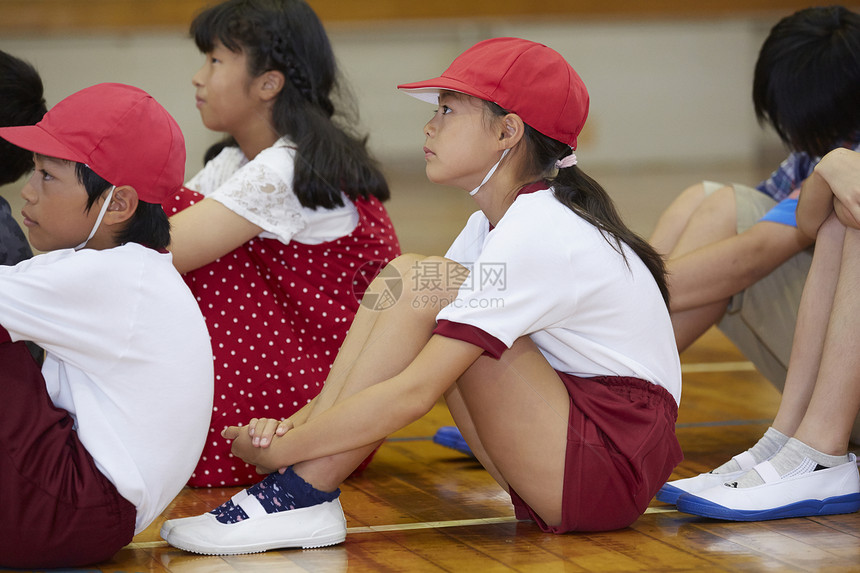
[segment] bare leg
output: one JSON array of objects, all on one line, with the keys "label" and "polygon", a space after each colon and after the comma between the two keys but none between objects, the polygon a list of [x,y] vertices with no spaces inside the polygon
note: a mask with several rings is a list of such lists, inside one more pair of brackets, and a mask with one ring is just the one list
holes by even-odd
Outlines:
[{"label": "bare leg", "polygon": [[807,411],[795,435],[797,439],[824,453],[835,455],[846,454],[851,429],[860,407],[860,356],[857,351],[857,342],[860,338],[860,323],[857,319],[860,308],[860,299],[857,295],[857,286],[860,282],[860,231],[848,228],[845,233],[838,281],[821,359],[821,366]]},{"label": "bare leg", "polygon": [[659,253],[665,257],[669,257],[677,245],[681,235],[686,228],[693,214],[700,206],[706,197],[703,183],[699,183],[686,189],[680,194],[675,199],[660,216],[654,231],[649,239],[651,246]]},{"label": "bare leg", "polygon": [[516,341],[499,361],[481,356],[445,396],[453,416],[473,452],[504,489],[511,487],[551,526],[561,522],[562,499],[570,397],[562,382],[531,340],[525,337]]},{"label": "bare leg", "polygon": [[[686,226],[678,234],[672,249],[669,253],[666,264],[671,300],[677,296],[685,278],[675,260],[702,247],[733,236],[737,235],[737,217],[733,187],[724,187],[705,197],[701,184],[687,189],[677,201],[681,204],[671,206],[679,210],[694,204],[697,208],[689,215]],[[728,299],[685,310],[672,312],[672,319],[678,351],[684,351],[723,316],[728,303]],[[695,200],[700,194],[701,198],[697,205]],[[668,236],[668,232],[661,231],[661,235]]]},{"label": "bare leg", "polygon": [[685,351],[709,329],[720,321],[726,310],[728,301],[721,302],[685,311],[670,313],[675,336],[676,345],[679,352]]},{"label": "bare leg", "polygon": [[793,436],[805,415],[818,378],[828,325],[830,321],[843,257],[843,244],[846,229],[833,216],[821,228],[818,235],[813,259],[800,302],[797,322],[782,399],[772,426],[787,436]]},{"label": "bare leg", "polygon": [[506,483],[499,470],[494,465],[482,443],[473,422],[468,408],[463,399],[458,384],[453,384],[445,394],[446,404],[455,421],[457,428],[467,443],[472,453],[497,482],[504,487]]},{"label": "bare leg", "polygon": [[[381,311],[361,306],[333,365],[329,376],[308,417],[312,419],[333,404],[350,396],[369,386],[389,378],[402,371],[428,342],[435,326],[435,317],[444,305],[455,296],[460,283],[449,280],[445,285],[435,284],[421,288],[422,278],[436,276],[440,271],[446,276],[444,265],[456,264],[443,258],[422,257],[415,255],[404,255],[394,260],[369,287],[368,292],[377,293],[390,286],[385,280],[395,268],[403,279],[401,294],[394,305]],[[380,444],[375,444],[340,454],[298,463],[293,466],[295,473],[321,491],[332,491]]]}]

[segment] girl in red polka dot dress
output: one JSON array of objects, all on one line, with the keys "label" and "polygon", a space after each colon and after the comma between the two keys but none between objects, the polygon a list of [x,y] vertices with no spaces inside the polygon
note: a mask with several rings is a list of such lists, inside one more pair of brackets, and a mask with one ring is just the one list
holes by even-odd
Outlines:
[{"label": "girl in red polka dot dress", "polygon": [[224,148],[164,207],[171,219],[173,260],[198,300],[211,335],[215,365],[215,397],[209,437],[189,485],[210,487],[255,483],[259,478],[253,468],[232,456],[220,430],[255,417],[286,418],[317,396],[357,309],[363,291],[381,267],[400,252],[394,229],[381,202],[390,196],[386,181],[366,150],[364,141],[333,120],[335,110],[330,97],[337,73],[330,43],[315,13],[301,0],[228,2],[203,11],[191,24],[191,33],[207,60],[193,78],[198,109],[205,127],[230,135]]}]

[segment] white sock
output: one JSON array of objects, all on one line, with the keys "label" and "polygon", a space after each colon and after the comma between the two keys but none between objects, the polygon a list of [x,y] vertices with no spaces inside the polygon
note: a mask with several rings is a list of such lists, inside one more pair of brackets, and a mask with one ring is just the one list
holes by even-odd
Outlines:
[{"label": "white sock", "polygon": [[[823,453],[792,437],[782,449],[769,460],[773,467],[782,478],[791,477],[813,472],[817,469],[833,467],[849,462],[848,454],[836,456]],[[739,478],[737,482],[737,488],[751,487],[762,485],[764,481],[756,471],[749,471]]]},{"label": "white sock", "polygon": [[[769,427],[765,433],[753,447],[747,450],[753,457],[756,464],[769,459],[781,449],[788,441],[790,438],[772,427]],[[732,459],[710,472],[716,474],[729,473],[751,468],[742,468],[735,459]]]}]

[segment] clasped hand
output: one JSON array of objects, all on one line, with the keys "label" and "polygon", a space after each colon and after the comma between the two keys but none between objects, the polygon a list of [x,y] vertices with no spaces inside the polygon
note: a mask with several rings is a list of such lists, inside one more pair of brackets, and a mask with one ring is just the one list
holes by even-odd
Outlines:
[{"label": "clasped hand", "polygon": [[233,442],[231,449],[232,453],[246,462],[255,466],[258,474],[268,474],[277,471],[283,473],[287,467],[275,468],[270,468],[260,464],[258,460],[260,451],[270,446],[274,438],[283,436],[294,427],[291,419],[281,420],[266,418],[252,418],[246,426],[228,426],[221,433],[222,437]]}]

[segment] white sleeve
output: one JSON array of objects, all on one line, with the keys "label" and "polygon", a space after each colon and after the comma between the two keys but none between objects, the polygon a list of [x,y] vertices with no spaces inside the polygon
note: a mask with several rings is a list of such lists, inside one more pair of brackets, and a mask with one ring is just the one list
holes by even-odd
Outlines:
[{"label": "white sleeve", "polygon": [[212,193],[207,195],[261,228],[271,236],[285,243],[289,242],[293,236],[305,229],[309,225],[302,206],[292,188],[294,157],[295,151],[286,147],[277,146],[266,149],[251,161],[241,167]]},{"label": "white sleeve", "polygon": [[[101,256],[99,251],[85,250],[78,252],[62,250],[36,256],[13,267],[0,267],[0,325],[7,330],[13,341],[26,340],[32,341],[64,359],[80,358],[80,348],[103,349],[106,344],[122,345],[122,341],[116,340],[116,333],[132,327],[127,309],[135,303],[124,294],[128,283],[136,278],[105,271],[104,261],[110,262],[116,258]],[[134,268],[130,267],[124,271],[134,272]]]},{"label": "white sleeve", "polygon": [[456,299],[438,314],[437,320],[448,320],[476,327],[493,336],[509,347],[519,337],[550,327],[559,320],[572,315],[578,302],[577,284],[566,285],[564,296],[559,296],[554,286],[558,281],[558,269],[565,264],[551,249],[535,249],[522,239],[528,234],[528,229],[519,224],[507,224],[504,229],[499,228],[490,233],[480,254],[473,262],[470,275],[459,291]]},{"label": "white sleeve", "polygon": [[465,266],[470,266],[477,258],[481,251],[489,229],[489,223],[486,217],[480,210],[471,215],[464,228],[456,238],[447,251],[445,257]]}]

